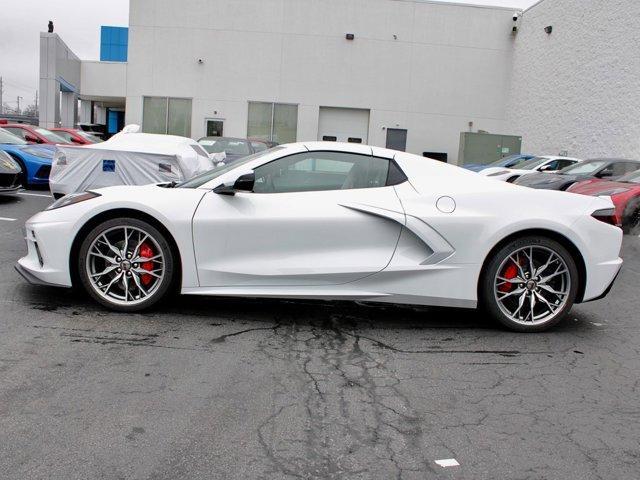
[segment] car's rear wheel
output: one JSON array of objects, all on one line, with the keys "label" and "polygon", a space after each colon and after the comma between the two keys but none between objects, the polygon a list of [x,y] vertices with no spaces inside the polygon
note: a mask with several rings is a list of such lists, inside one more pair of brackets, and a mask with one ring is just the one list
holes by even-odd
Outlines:
[{"label": "car's rear wheel", "polygon": [[104,222],[91,230],[81,244],[77,265],[79,278],[84,288],[96,301],[113,310],[127,312],[139,311],[151,307],[163,298],[171,286],[175,262],[172,250],[165,236],[155,227],[144,221],[132,218],[116,218]]},{"label": "car's rear wheel", "polygon": [[511,330],[522,332],[536,332],[543,331],[555,325],[563,319],[572,307],[578,293],[578,272],[575,260],[563,245],[556,241],[545,237],[528,236],[511,241],[494,254],[488,261],[481,280],[480,296],[482,305],[498,321]]},{"label": "car's rear wheel", "polygon": [[623,228],[624,232],[629,234],[636,235],[640,234],[640,199],[635,199],[630,201],[625,210],[624,216],[622,220],[623,224]]}]

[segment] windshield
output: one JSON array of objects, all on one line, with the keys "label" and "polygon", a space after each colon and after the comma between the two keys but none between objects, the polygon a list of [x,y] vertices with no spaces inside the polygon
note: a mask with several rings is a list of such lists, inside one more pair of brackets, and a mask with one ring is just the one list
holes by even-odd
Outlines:
[{"label": "windshield", "polygon": [[176,186],[183,188],[197,188],[212,180],[236,168],[246,164],[263,156],[272,153],[285,147],[274,147],[274,148],[257,153],[243,158],[232,163],[220,166],[208,171],[182,183]]},{"label": "windshield", "polygon": [[46,129],[39,127],[34,127],[34,131],[43,137],[47,139],[47,141],[54,143],[68,143],[68,141],[62,137]]},{"label": "windshield", "polygon": [[592,161],[590,162],[584,162],[573,165],[565,168],[558,172],[562,174],[581,175],[588,175],[594,173],[602,167],[608,162],[604,161]]},{"label": "windshield", "polygon": [[87,140],[93,143],[100,143],[104,141],[100,138],[89,133],[80,130],[76,132],[78,133],[77,134]]},{"label": "windshield", "polygon": [[621,182],[633,183],[640,184],[640,170],[634,172],[624,175],[625,176],[619,178],[618,181]]},{"label": "windshield", "polygon": [[22,145],[26,145],[27,143],[26,141],[11,133],[5,130],[0,128],[0,144]]},{"label": "windshield", "polygon": [[534,158],[519,164],[517,166],[518,169],[527,170],[532,170],[549,160],[548,158],[540,157],[534,157]]},{"label": "windshield", "polygon": [[243,140],[222,138],[205,138],[198,141],[205,149],[209,153],[219,153],[224,152],[229,154],[242,155],[250,155],[251,150],[248,142]]},{"label": "windshield", "polygon": [[505,157],[486,165],[486,167],[502,167],[509,168],[519,164],[526,161],[526,159],[520,155],[512,155]]}]

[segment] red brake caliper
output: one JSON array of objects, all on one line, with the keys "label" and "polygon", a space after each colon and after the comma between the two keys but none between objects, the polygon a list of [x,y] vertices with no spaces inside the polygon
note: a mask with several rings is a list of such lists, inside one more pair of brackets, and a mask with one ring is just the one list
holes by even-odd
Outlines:
[{"label": "red brake caliper", "polygon": [[[150,245],[144,242],[140,247],[139,256],[145,258],[151,258],[154,256],[154,252]],[[150,284],[153,279],[152,275],[148,274],[142,274],[141,279],[142,283],[146,286]],[[141,268],[148,271],[153,271],[153,262],[149,261],[141,264]]]},{"label": "red brake caliper", "polygon": [[[518,273],[518,269],[517,265],[513,262],[512,262],[507,265],[502,274],[502,277],[510,280],[516,277]],[[513,283],[506,282],[501,285],[497,288],[500,292],[507,293],[511,291],[513,287]]]}]

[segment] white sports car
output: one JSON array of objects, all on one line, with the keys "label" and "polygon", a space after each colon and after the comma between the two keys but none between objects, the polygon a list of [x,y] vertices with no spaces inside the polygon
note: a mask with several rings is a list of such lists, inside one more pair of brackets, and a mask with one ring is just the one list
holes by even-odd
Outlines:
[{"label": "white sports car", "polygon": [[582,161],[581,159],[567,157],[551,156],[539,156],[517,165],[517,168],[512,168],[492,167],[484,169],[478,172],[480,175],[489,177],[493,179],[511,183],[523,176],[538,172],[553,173]]},{"label": "white sports car", "polygon": [[560,192],[535,190],[496,182],[460,168],[410,154],[362,145],[313,142],[283,145],[215,169],[181,184],[110,187],[64,197],[26,222],[27,255],[19,260],[16,269],[32,283],[62,286],[82,286],[96,301],[113,310],[130,312],[150,307],[176,287],[184,294],[232,296],[343,299],[474,308],[479,304],[507,327],[520,331],[541,331],[559,322],[575,303],[604,297],[621,267],[622,230],[610,224],[614,206],[609,200]]}]

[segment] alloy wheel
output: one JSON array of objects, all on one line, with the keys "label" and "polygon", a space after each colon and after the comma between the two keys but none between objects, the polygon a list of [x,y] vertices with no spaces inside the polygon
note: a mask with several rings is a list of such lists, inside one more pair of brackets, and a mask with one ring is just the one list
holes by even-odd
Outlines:
[{"label": "alloy wheel", "polygon": [[144,302],[158,290],[166,274],[165,259],[158,241],[149,233],[140,228],[132,226],[117,226],[108,229],[98,235],[90,244],[86,258],[85,267],[91,288],[102,298],[113,304],[131,306]]},{"label": "alloy wheel", "polygon": [[551,249],[543,246],[529,245],[517,249],[507,256],[500,265],[494,280],[494,295],[498,306],[504,315],[518,324],[527,326],[538,325],[549,321],[562,311],[568,300],[571,289],[571,277],[569,269],[566,263],[560,255]]}]

